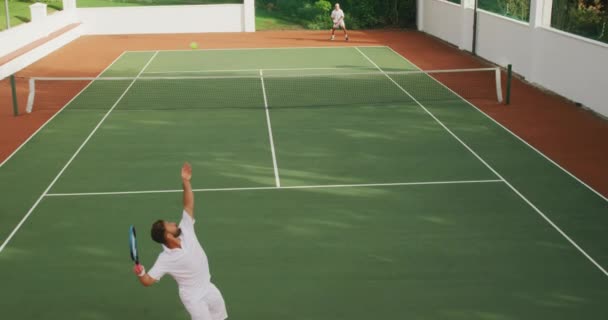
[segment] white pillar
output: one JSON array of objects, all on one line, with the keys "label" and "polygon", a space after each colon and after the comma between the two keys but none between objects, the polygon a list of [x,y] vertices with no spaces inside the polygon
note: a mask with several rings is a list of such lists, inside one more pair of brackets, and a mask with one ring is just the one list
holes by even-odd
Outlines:
[{"label": "white pillar", "polygon": [[70,11],[76,9],[76,0],[62,0],[63,2],[63,11]]},{"label": "white pillar", "polygon": [[31,22],[36,22],[45,19],[47,15],[47,5],[44,3],[35,3],[29,6],[30,10]]},{"label": "white pillar", "polygon": [[549,4],[549,8],[554,4],[552,0],[547,1],[545,0],[531,0],[530,3],[530,27],[535,28],[542,26],[547,26],[545,25],[551,24],[551,11],[549,10],[549,19],[547,19],[544,13],[545,9],[546,2],[550,2]]},{"label": "white pillar", "polygon": [[243,31],[248,32],[255,32],[256,30],[255,19],[255,1],[253,0],[244,0],[243,7]]},{"label": "white pillar", "polygon": [[461,50],[472,51],[473,32],[474,10],[474,0],[461,0],[461,23],[460,42],[458,46]]},{"label": "white pillar", "polygon": [[11,26],[10,21],[10,12],[8,2],[8,0],[5,0],[4,6],[5,12],[6,23],[6,27],[8,30]]},{"label": "white pillar", "polygon": [[417,21],[416,19],[417,28],[419,31],[423,31],[424,29],[424,6],[425,0],[417,0]]},{"label": "white pillar", "polygon": [[527,76],[527,80],[534,82],[541,82],[538,78],[538,67],[542,60],[544,52],[543,51],[542,38],[541,40],[542,30],[538,27],[549,27],[551,22],[552,0],[531,0],[530,7],[530,31],[532,36],[530,38],[529,51],[531,54],[532,61],[530,69]]},{"label": "white pillar", "polygon": [[542,25],[546,27],[550,27],[551,25],[551,18],[552,14],[553,0],[544,0],[543,3],[542,21]]}]

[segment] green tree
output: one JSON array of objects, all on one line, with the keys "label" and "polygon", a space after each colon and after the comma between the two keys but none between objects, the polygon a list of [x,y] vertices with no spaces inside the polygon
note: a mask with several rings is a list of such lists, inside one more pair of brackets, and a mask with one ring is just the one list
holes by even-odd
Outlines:
[{"label": "green tree", "polygon": [[[416,0],[338,0],[346,14],[346,21],[350,28],[358,29],[386,27],[410,27],[415,25],[416,9]],[[261,9],[276,11],[289,18],[301,23],[309,28],[317,29],[329,27],[329,13],[335,2],[331,2],[327,0],[258,0],[257,4]]]},{"label": "green tree", "polygon": [[551,26],[557,29],[576,34],[593,39],[608,42],[608,0],[554,0],[553,4]]},{"label": "green tree", "polygon": [[327,24],[328,19],[332,6],[330,2],[325,0],[319,0],[313,3],[305,3],[303,7],[297,9],[298,14],[299,18],[309,22],[305,25],[310,29],[323,29]]},{"label": "green tree", "polygon": [[521,20],[525,21],[529,21],[530,9],[530,0],[499,0],[498,4],[504,14],[511,17]]}]

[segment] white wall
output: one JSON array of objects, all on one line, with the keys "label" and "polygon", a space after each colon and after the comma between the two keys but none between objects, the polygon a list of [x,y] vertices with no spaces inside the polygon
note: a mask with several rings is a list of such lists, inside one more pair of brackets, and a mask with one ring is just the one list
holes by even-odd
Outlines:
[{"label": "white wall", "polygon": [[528,24],[481,10],[478,10],[477,40],[477,54],[482,57],[499,65],[504,66],[512,64],[515,71],[528,79],[531,75],[531,71],[533,56],[533,51],[529,49],[534,45],[532,35]]},{"label": "white wall", "polygon": [[[17,51],[36,41],[41,40],[55,32],[78,22],[73,5],[73,0],[63,0],[65,10],[46,16],[46,5],[38,4],[34,5],[36,11],[32,13],[32,22],[19,25],[4,31],[0,32],[0,57],[8,55]],[[48,41],[19,56],[0,66],[0,81],[10,75],[15,73],[74,40],[78,38],[82,33],[80,26],[76,26]]]},{"label": "white wall", "polygon": [[240,32],[245,31],[244,24],[244,15],[243,4],[226,4],[224,5],[208,5],[129,7],[97,8],[77,8],[77,15],[87,34],[144,34],[177,33],[222,32]]},{"label": "white wall", "polygon": [[462,32],[462,20],[461,13],[462,9],[459,5],[446,1],[422,0],[423,6],[423,20],[424,26],[421,30],[453,44],[460,45]]},{"label": "white wall", "polygon": [[578,37],[574,37],[564,32],[542,28],[537,29],[538,39],[543,39],[538,55],[540,60],[537,64],[537,69],[534,74],[534,81],[551,90],[591,108],[601,114],[608,116],[608,45],[601,45]]},{"label": "white wall", "polygon": [[243,7],[243,31],[248,32],[254,32],[256,31],[255,16],[255,0],[244,0]]},{"label": "white wall", "polygon": [[50,41],[49,41],[14,59],[7,63],[0,66],[0,80],[1,80],[13,74],[46,56],[50,53],[62,47],[83,35],[81,25],[64,33]]},{"label": "white wall", "polygon": [[[531,15],[529,23],[515,20],[481,10],[478,11],[477,55],[502,66],[512,64],[515,71],[530,81],[586,106],[603,115],[608,116],[608,82],[606,78],[608,71],[608,44],[587,39],[550,28],[550,20],[551,0],[531,0]],[[461,6],[441,0],[420,0],[418,4],[423,16],[418,26],[420,30],[435,36],[466,50],[471,50],[472,29],[465,25],[473,16],[470,0],[463,0]],[[460,21],[460,27],[455,27],[455,21]]]},{"label": "white wall", "polygon": [[21,48],[31,43],[47,36],[51,33],[78,21],[73,11],[67,10],[52,14],[35,23],[30,23],[22,24],[5,31],[0,32],[0,57],[4,56]]},{"label": "white wall", "polygon": [[137,34],[170,33],[229,32],[255,32],[255,13],[254,0],[244,0],[243,4],[154,6],[146,7],[86,8],[77,9],[75,0],[63,0],[64,11],[0,32],[0,57],[10,54],[71,24],[82,22],[81,25],[18,57],[5,64],[0,66],[0,80],[16,72],[74,40],[83,34]]}]

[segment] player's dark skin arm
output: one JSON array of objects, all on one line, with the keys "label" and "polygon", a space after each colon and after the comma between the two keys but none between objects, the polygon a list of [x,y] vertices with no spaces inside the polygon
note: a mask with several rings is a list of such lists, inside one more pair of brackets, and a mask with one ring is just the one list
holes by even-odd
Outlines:
[{"label": "player's dark skin arm", "polygon": [[190,180],[192,175],[192,169],[190,163],[185,163],[182,169],[181,173],[183,188],[183,203],[184,209],[194,220],[194,197]]}]

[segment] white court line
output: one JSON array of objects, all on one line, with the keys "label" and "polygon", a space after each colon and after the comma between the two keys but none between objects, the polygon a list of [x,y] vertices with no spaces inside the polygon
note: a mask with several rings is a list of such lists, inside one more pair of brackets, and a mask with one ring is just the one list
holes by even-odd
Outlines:
[{"label": "white court line", "polygon": [[[126,52],[163,52],[187,52],[210,51],[236,51],[259,50],[287,50],[310,49],[339,49],[352,48],[355,46],[312,46],[308,47],[275,47],[253,48],[216,48],[198,49],[194,50],[190,49],[161,50],[131,50]],[[364,48],[370,48],[387,47],[380,45],[372,45],[368,46],[358,46]]]},{"label": "white court line", "polygon": [[139,73],[137,77],[133,80],[114,104],[103,117],[94,128],[83,142],[64,166],[29,210],[9,235],[0,247],[0,254],[23,224],[32,213],[41,201],[47,194],[61,176],[76,157],[99,128],[110,114],[123,98],[136,81],[141,74],[148,66],[156,56],[156,52]]},{"label": "white court line", "polygon": [[[403,88],[387,74],[385,75],[398,87],[412,99],[428,114],[441,126],[476,157],[481,162],[507,185],[523,200],[553,227],[557,231],[602,272],[608,277],[608,272],[585,251],[550,219],[517,189],[501,175],[480,156],[446,126],[432,113],[414,97],[407,91]],[[356,49],[382,72],[384,71],[357,47]]]},{"label": "white court line", "polygon": [[266,90],[265,86],[263,70],[260,69],[259,72],[262,87],[264,102],[266,117],[268,130],[269,138],[271,149],[273,163],[275,176],[276,187],[281,187],[278,167],[275,150],[271,124],[270,115]]},{"label": "white court line", "polygon": [[[210,73],[233,72],[257,72],[261,69],[242,69],[226,70],[218,69],[216,70],[191,70],[169,71],[151,71],[143,73],[145,74],[159,74],[182,73]],[[338,67],[317,67],[313,68],[266,68],[262,70],[269,71],[302,71],[325,70],[366,70],[371,68],[365,67],[354,67],[350,68]]]},{"label": "white court line", "polygon": [[[193,189],[193,192],[218,192],[241,191],[270,190],[295,189],[320,189],[343,188],[387,187],[408,186],[442,185],[469,184],[496,183],[502,183],[502,180],[463,180],[459,181],[441,181],[419,182],[384,183],[354,184],[317,185],[312,185],[273,187],[254,187],[232,188],[217,188]],[[181,189],[174,189],[172,190],[155,190],[111,192],[74,193],[51,193],[44,195],[47,197],[67,197],[90,196],[121,195],[149,194],[170,193],[180,193],[184,191]]]},{"label": "white court line", "polygon": [[50,118],[40,127],[31,135],[0,164],[0,168],[19,151],[23,147],[35,136],[49,123],[79,96],[90,86],[93,84],[95,78],[99,78],[104,73],[126,53],[122,52],[117,58],[102,71],[88,84],[69,101],[57,112]]},{"label": "white court line", "polygon": [[[599,192],[577,177],[569,171],[561,166],[553,160],[519,136],[483,111],[469,101],[464,98],[442,83],[435,78],[433,76],[429,75],[433,80],[460,98],[487,118],[499,126],[533,150],[540,155],[557,167],[566,173],[581,184],[596,194],[604,200],[608,202],[608,198]],[[408,63],[420,70],[422,69],[400,54],[390,47],[386,47]]]}]

